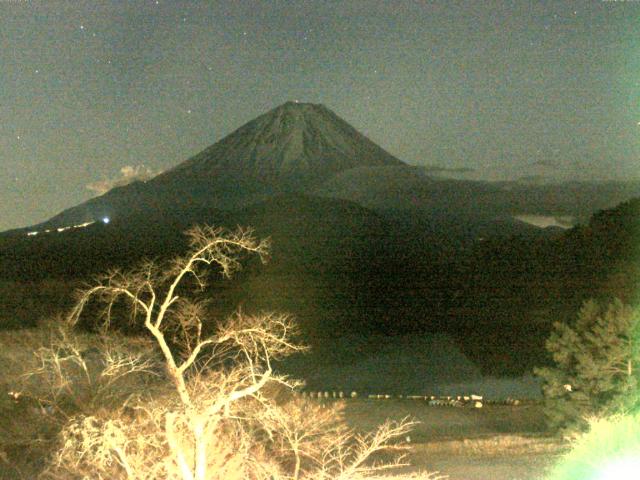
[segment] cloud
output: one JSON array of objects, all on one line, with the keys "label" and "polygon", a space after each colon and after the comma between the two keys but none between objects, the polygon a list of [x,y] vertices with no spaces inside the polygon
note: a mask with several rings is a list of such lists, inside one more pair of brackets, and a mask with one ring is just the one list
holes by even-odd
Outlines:
[{"label": "cloud", "polygon": [[86,185],[87,189],[93,192],[97,195],[101,195],[116,187],[127,185],[135,181],[145,181],[152,178],[162,172],[155,172],[151,169],[143,165],[132,166],[128,165],[120,168],[120,175],[113,179],[102,180],[90,183]]},{"label": "cloud", "polygon": [[545,215],[524,214],[520,215],[515,215],[514,218],[522,222],[541,228],[555,227],[565,229],[573,228],[575,222],[575,218],[571,216],[551,216]]}]

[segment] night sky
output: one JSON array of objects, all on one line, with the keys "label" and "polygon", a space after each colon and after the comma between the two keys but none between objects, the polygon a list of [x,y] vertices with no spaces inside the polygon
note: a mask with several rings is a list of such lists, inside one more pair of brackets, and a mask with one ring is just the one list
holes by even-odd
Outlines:
[{"label": "night sky", "polygon": [[558,179],[640,178],[640,1],[394,1],[340,2],[318,1],[195,1],[151,0],[109,1],[0,0],[0,230],[37,223],[128,178],[153,174],[176,165],[258,115],[288,100],[322,103],[387,150],[411,164],[474,168],[477,178],[514,178],[531,173]]}]

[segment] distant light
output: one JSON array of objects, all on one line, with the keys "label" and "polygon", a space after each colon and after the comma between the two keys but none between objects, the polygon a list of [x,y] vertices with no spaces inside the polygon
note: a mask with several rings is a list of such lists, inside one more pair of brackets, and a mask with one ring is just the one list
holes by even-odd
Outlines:
[{"label": "distant light", "polygon": [[38,234],[40,232],[36,231],[30,231],[32,232],[28,232],[27,235],[30,236],[34,236]]},{"label": "distant light", "polygon": [[108,217],[103,217],[102,221],[104,224],[108,224],[110,222],[110,218]]}]

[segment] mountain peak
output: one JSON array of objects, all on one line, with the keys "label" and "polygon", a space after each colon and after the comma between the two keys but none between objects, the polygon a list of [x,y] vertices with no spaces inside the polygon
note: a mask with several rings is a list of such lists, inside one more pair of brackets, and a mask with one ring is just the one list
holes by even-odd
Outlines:
[{"label": "mountain peak", "polygon": [[167,212],[218,209],[233,209],[285,192],[306,192],[341,172],[358,167],[373,167],[399,165],[403,163],[367,138],[324,105],[290,101],[276,107],[242,126],[224,138],[188,160],[144,183],[134,183],[113,189],[101,196],[65,211],[40,225],[59,227],[93,221],[106,217],[115,219],[137,212],[154,212],[161,215]]},{"label": "mountain peak", "polygon": [[321,107],[326,108],[323,104],[316,104],[309,102],[301,102],[297,100],[289,100],[274,109],[291,108],[300,108],[300,109]]},{"label": "mountain peak", "polygon": [[399,160],[375,144],[324,105],[289,101],[247,123],[217,143],[177,167],[174,172],[191,172],[190,175],[227,176],[254,178],[262,182],[298,185],[324,180],[337,173],[355,167],[403,164]]}]

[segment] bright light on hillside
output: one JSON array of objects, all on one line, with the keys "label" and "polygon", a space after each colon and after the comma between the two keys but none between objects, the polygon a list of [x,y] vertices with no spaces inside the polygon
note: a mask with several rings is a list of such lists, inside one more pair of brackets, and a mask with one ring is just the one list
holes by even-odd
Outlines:
[{"label": "bright light on hillside", "polygon": [[103,217],[102,221],[104,224],[108,224],[110,222],[110,218],[108,217]]}]

